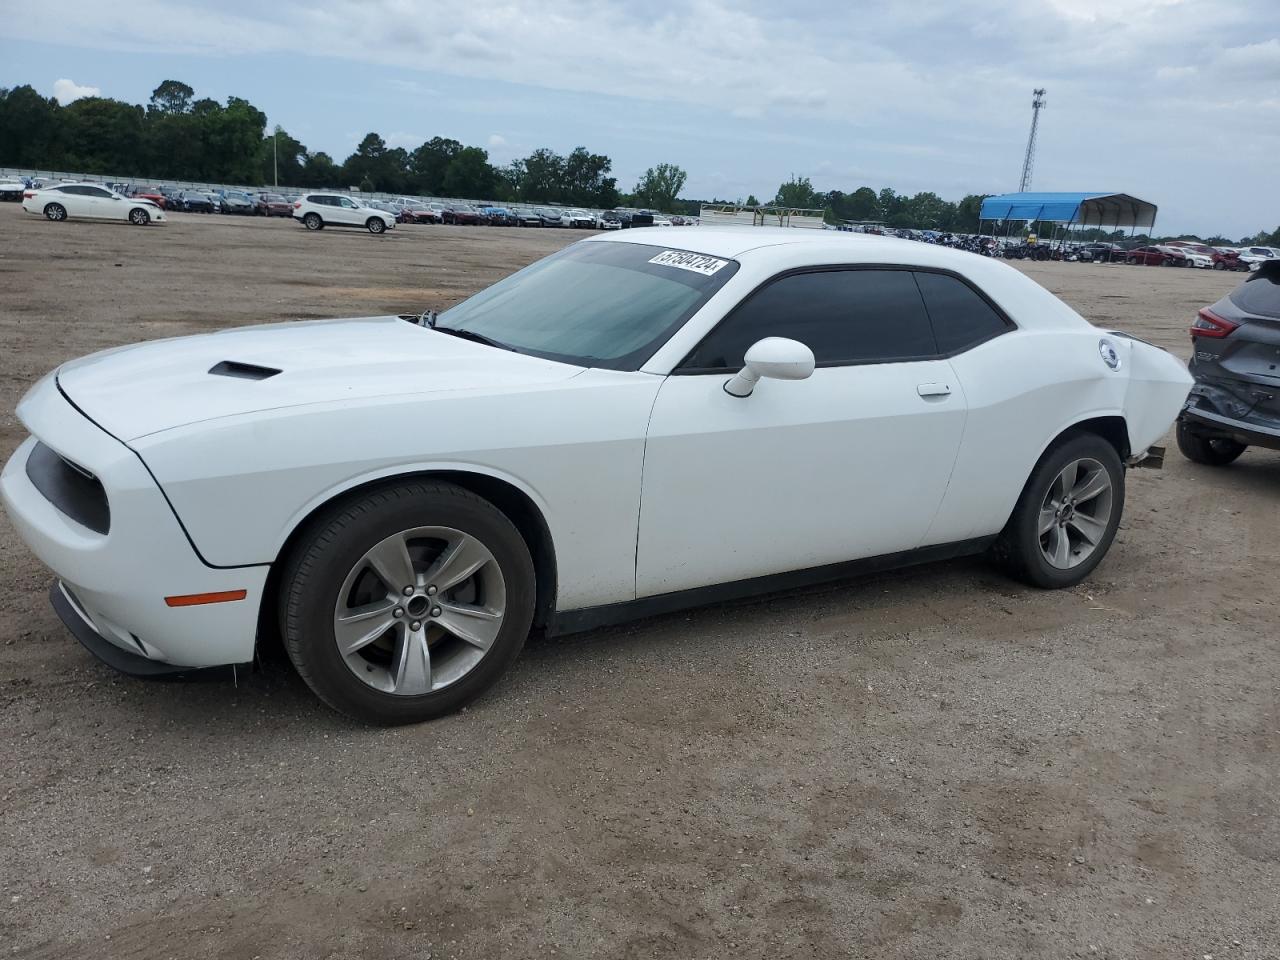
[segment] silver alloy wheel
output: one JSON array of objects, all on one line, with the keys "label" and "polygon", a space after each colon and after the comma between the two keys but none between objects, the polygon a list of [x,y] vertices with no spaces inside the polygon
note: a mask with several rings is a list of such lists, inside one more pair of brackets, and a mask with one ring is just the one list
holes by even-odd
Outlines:
[{"label": "silver alloy wheel", "polygon": [[49,220],[57,222],[65,219],[67,215],[65,209],[62,205],[55,203],[51,203],[45,209],[45,215]]},{"label": "silver alloy wheel", "polygon": [[474,536],[448,527],[418,527],[390,536],[372,547],[349,571],[339,592],[333,618],[334,639],[347,666],[362,682],[384,693],[411,697],[440,690],[471,672],[485,656],[500,632],[506,608],[506,585],[501,569],[490,550]]},{"label": "silver alloy wheel", "polygon": [[1040,508],[1038,527],[1040,549],[1046,561],[1057,569],[1070,569],[1084,562],[1094,553],[1105,534],[1111,519],[1114,499],[1111,477],[1103,464],[1093,458],[1081,458],[1068,463],[1051,483]]},{"label": "silver alloy wheel", "polygon": [[139,208],[134,208],[131,212],[129,217],[130,221],[136,225],[146,225],[149,221],[149,216],[146,211]]}]

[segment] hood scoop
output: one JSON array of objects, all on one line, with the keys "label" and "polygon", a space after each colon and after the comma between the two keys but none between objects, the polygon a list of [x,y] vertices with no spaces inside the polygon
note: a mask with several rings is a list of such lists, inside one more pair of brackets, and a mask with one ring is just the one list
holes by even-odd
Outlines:
[{"label": "hood scoop", "polygon": [[249,380],[264,380],[281,373],[280,369],[236,361],[224,360],[211,367],[208,372],[210,375]]}]

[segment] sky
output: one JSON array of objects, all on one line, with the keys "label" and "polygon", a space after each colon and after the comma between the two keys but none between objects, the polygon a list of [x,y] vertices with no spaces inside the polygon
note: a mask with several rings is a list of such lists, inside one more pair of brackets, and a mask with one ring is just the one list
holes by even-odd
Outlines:
[{"label": "sky", "polygon": [[84,0],[39,4],[1,0],[0,87],[26,83],[63,101],[94,94],[143,103],[163,79],[183,80],[201,96],[247,98],[312,150],[325,150],[340,162],[370,130],[409,150],[436,134],[485,147],[500,166],[543,145],[565,154],[578,145],[612,157],[620,188],[628,191],[653,163],[674,162],[689,172],[685,197],[768,200],[790,175],[809,177],[817,190],[891,187],[902,194],[930,189],[947,199],[1017,190],[1036,86],[1047,89],[1031,188],[1129,193],[1158,204],[1157,232],[1242,235],[1280,227],[1280,0],[560,0],[130,0],[115,4]]}]

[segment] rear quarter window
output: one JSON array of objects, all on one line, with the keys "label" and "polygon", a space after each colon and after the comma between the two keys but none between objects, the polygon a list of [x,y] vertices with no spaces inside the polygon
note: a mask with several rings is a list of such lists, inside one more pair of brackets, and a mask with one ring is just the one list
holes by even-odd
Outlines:
[{"label": "rear quarter window", "polygon": [[939,354],[950,355],[960,353],[1012,329],[1010,323],[972,288],[962,281],[950,275],[921,272],[915,275],[931,321],[937,342]]}]

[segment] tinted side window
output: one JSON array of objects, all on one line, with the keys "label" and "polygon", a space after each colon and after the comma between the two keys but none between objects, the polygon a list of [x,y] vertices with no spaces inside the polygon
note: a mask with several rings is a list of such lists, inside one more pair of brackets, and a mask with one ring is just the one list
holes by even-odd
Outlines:
[{"label": "tinted side window", "polygon": [[916,278],[931,320],[939,351],[945,354],[958,353],[1007,331],[1009,327],[1004,318],[971,287],[952,276],[930,273],[916,273]]},{"label": "tinted side window", "polygon": [[107,191],[100,188],[90,187],[81,188],[86,195],[101,198],[110,198],[111,194]]},{"label": "tinted side window", "polygon": [[686,369],[741,369],[745,352],[754,342],[769,336],[789,337],[810,346],[819,365],[883,362],[931,357],[938,352],[921,297],[910,271],[859,269],[819,271],[782,277],[754,292],[712,331],[681,365]]}]

